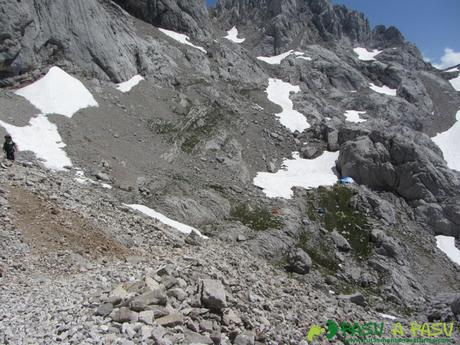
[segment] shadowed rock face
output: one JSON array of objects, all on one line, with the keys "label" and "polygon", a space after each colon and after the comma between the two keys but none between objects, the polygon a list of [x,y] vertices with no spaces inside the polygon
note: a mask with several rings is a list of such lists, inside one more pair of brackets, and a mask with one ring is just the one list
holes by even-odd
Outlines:
[{"label": "shadowed rock face", "polygon": [[135,38],[132,28],[132,21],[120,8],[108,2],[102,2],[95,0],[78,0],[74,1],[60,0],[50,2],[26,0],[21,2],[13,1],[1,1],[0,5],[3,11],[0,21],[0,77],[8,77],[31,71],[52,64],[64,63],[69,60],[74,62],[77,66],[97,76],[104,76],[116,81],[126,79],[137,73],[144,53],[142,41]]},{"label": "shadowed rock face", "polygon": [[192,37],[199,40],[203,40],[210,37],[211,28],[207,9],[203,0],[181,0],[177,1],[173,0],[113,0],[117,3],[133,16],[159,27],[176,31],[188,34]]}]

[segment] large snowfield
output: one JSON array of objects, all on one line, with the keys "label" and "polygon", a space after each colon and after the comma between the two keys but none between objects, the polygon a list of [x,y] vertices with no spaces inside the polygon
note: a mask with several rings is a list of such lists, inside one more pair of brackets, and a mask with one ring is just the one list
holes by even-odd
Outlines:
[{"label": "large snowfield", "polygon": [[223,37],[235,43],[240,44],[244,42],[245,40],[245,38],[238,38],[238,31],[236,27],[234,26],[233,28],[228,31],[227,32],[227,36]]},{"label": "large snowfield", "polygon": [[53,66],[45,76],[32,84],[16,91],[15,93],[25,98],[44,114],[58,114],[71,117],[81,109],[94,106],[98,106],[98,104],[92,95],[79,80],[71,76],[61,69]]},{"label": "large snowfield", "polygon": [[268,95],[268,99],[282,108],[282,112],[275,115],[279,118],[280,123],[293,132],[297,130],[301,132],[311,126],[304,115],[293,109],[293,104],[290,98],[290,93],[293,92],[295,93],[300,92],[300,87],[291,84],[278,79],[270,78],[268,87],[266,91]]},{"label": "large snowfield", "polygon": [[437,247],[442,251],[448,256],[450,260],[460,265],[460,251],[455,245],[455,238],[450,236],[447,236],[440,235],[436,236]]},{"label": "large snowfield", "polygon": [[356,54],[358,55],[358,59],[362,61],[372,61],[376,60],[375,57],[376,56],[382,52],[376,49],[369,51],[365,48],[358,47],[353,49]]},{"label": "large snowfield", "polygon": [[434,137],[432,139],[439,147],[443,153],[444,158],[447,163],[448,167],[455,170],[460,171],[460,147],[459,143],[460,137],[460,109],[456,114],[456,121],[454,125],[448,130],[442,133],[438,134]]},{"label": "large snowfield", "polygon": [[315,188],[321,186],[327,186],[334,185],[337,181],[337,176],[334,171],[335,163],[339,156],[339,152],[331,152],[325,151],[322,155],[314,159],[301,159],[298,152],[293,152],[293,159],[288,159],[284,160],[282,169],[275,173],[259,172],[254,179],[253,183],[262,189],[266,196],[271,198],[280,197],[290,199],[293,195],[292,187]]},{"label": "large snowfield", "polygon": [[31,151],[40,159],[47,168],[54,170],[62,170],[67,166],[73,165],[63,148],[66,146],[63,142],[56,125],[50,122],[46,115],[53,114],[59,114],[70,118],[77,112],[82,109],[93,106],[98,106],[98,104],[92,95],[81,82],[58,67],[52,67],[45,76],[32,84],[16,91],[17,94],[25,98],[43,113],[31,118],[28,126],[20,127],[14,126],[3,121],[0,121],[0,125],[11,135],[21,151]]},{"label": "large snowfield", "polygon": [[130,204],[126,205],[134,210],[138,211],[149,217],[153,218],[159,221],[164,224],[165,224],[174,228],[180,232],[187,234],[189,234],[193,231],[202,237],[207,239],[207,237],[203,235],[196,229],[192,227],[169,218],[162,214],[146,206],[138,204]]},{"label": "large snowfield", "polygon": [[190,40],[189,36],[169,30],[165,29],[159,28],[160,31],[169,37],[179,42],[179,43],[187,45],[195,48],[205,53],[207,53],[207,52],[203,47],[194,45],[194,44],[190,42]]}]

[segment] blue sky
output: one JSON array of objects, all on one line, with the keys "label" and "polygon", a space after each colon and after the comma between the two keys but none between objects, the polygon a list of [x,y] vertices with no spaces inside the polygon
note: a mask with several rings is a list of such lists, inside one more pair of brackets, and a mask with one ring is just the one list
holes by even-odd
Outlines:
[{"label": "blue sky", "polygon": [[[344,4],[348,7],[363,12],[369,20],[372,26],[383,24],[387,26],[394,25],[402,32],[406,39],[416,44],[424,56],[442,67],[446,67],[460,63],[460,0],[330,0],[335,4]],[[216,2],[214,0],[207,0],[209,6]],[[449,47],[451,51],[444,51]]]}]

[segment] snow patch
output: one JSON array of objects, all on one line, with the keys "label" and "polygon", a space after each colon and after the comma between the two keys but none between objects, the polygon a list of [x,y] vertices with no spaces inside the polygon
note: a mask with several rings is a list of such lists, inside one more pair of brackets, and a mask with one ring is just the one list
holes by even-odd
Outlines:
[{"label": "snow patch", "polygon": [[457,77],[449,80],[449,81],[456,91],[460,91],[460,75]]},{"label": "snow patch", "polygon": [[392,320],[396,320],[398,318],[395,316],[391,315],[382,313],[378,313],[379,316],[386,319]]},{"label": "snow patch", "polygon": [[460,265],[460,251],[455,245],[455,238],[451,236],[437,235],[439,236],[436,236],[437,247],[448,256],[450,260],[459,265]]},{"label": "snow patch", "polygon": [[113,187],[107,183],[97,182],[85,176],[84,172],[81,170],[76,170],[75,175],[78,176],[74,178],[74,180],[81,184],[85,185],[89,184],[94,185],[98,185],[106,189],[112,189]]},{"label": "snow patch", "polygon": [[93,106],[97,107],[98,104],[92,95],[81,82],[58,67],[52,67],[46,75],[32,84],[16,91],[15,93],[25,98],[44,114],[58,114],[66,116],[70,118],[81,109]]},{"label": "snow patch", "polygon": [[207,53],[207,52],[203,47],[197,46],[191,43],[190,39],[187,35],[178,33],[177,32],[165,29],[159,28],[160,31],[171,38],[179,42],[180,43],[196,48],[205,53]]},{"label": "snow patch", "polygon": [[300,92],[300,87],[292,85],[291,84],[278,79],[270,78],[268,87],[266,91],[268,95],[268,99],[272,102],[282,107],[282,112],[275,115],[279,118],[280,123],[293,132],[297,130],[301,132],[310,127],[310,125],[304,115],[293,109],[293,104],[289,97],[290,97],[290,91],[295,93]]},{"label": "snow patch", "polygon": [[144,77],[140,75],[135,75],[135,76],[130,79],[130,80],[117,84],[117,87],[116,87],[119,91],[124,93],[128,92],[137,85],[143,80],[144,80]]},{"label": "snow patch", "polygon": [[372,83],[371,82],[369,87],[374,91],[378,93],[392,96],[396,96],[397,90],[398,89],[392,89],[387,86],[378,86]]},{"label": "snow patch", "polygon": [[254,185],[262,188],[266,196],[271,198],[280,197],[290,199],[293,195],[292,187],[316,188],[316,187],[335,184],[337,181],[337,177],[334,172],[335,162],[338,158],[340,152],[331,152],[325,151],[322,155],[314,159],[301,159],[298,152],[293,152],[293,159],[288,159],[284,160],[282,169],[275,173],[259,172],[253,180]]},{"label": "snow patch", "polygon": [[228,31],[227,32],[227,36],[223,37],[235,43],[239,43],[238,44],[245,42],[245,38],[238,38],[238,31],[236,27],[234,26],[233,28]]},{"label": "snow patch", "polygon": [[96,182],[85,176],[85,173],[81,170],[77,170],[76,169],[75,174],[77,177],[74,178],[78,183],[83,184],[85,185],[89,183],[92,184],[97,184]]},{"label": "snow patch", "polygon": [[369,51],[365,48],[359,47],[353,49],[356,54],[358,55],[358,59],[362,61],[376,61],[375,56],[383,52],[376,49]]},{"label": "snow patch", "polygon": [[460,109],[456,114],[456,121],[452,127],[446,131],[437,135],[431,139],[436,143],[443,153],[444,158],[447,163],[448,167],[455,170],[460,171],[460,148],[458,143],[460,136]]},{"label": "snow patch", "polygon": [[41,114],[30,120],[29,125],[23,127],[19,127],[0,121],[0,126],[4,127],[7,132],[11,135],[21,151],[32,151],[39,159],[43,160],[44,165],[48,168],[54,170],[64,170],[64,167],[73,165],[63,148],[66,146],[63,142],[56,125],[50,122],[48,118],[45,115]]},{"label": "snow patch", "polygon": [[134,210],[138,211],[149,217],[156,219],[162,223],[172,227],[181,232],[186,234],[190,234],[193,230],[200,236],[204,238],[208,238],[203,235],[196,229],[192,227],[182,223],[176,221],[171,219],[160,213],[150,208],[143,205],[137,204],[129,204],[131,205],[126,205]]},{"label": "snow patch", "polygon": [[366,111],[359,111],[351,110],[347,110],[346,112],[345,110],[344,116],[346,117],[346,121],[356,123],[366,122],[368,120],[360,118],[360,115],[365,114],[366,114]]},{"label": "snow patch", "polygon": [[290,50],[286,52],[276,56],[268,57],[259,56],[257,59],[273,65],[276,64],[280,64],[282,60],[283,60],[292,54],[296,55],[297,58],[301,58],[307,60],[307,61],[311,61],[311,57],[302,56],[306,53]]},{"label": "snow patch", "polygon": [[299,56],[296,58],[301,59],[308,61],[312,61],[312,58],[311,57],[303,56]]},{"label": "snow patch", "polygon": [[265,62],[269,64],[280,64],[282,60],[283,60],[287,57],[293,53],[292,49],[287,52],[279,55],[270,57],[264,57],[260,56],[256,58],[258,59]]}]

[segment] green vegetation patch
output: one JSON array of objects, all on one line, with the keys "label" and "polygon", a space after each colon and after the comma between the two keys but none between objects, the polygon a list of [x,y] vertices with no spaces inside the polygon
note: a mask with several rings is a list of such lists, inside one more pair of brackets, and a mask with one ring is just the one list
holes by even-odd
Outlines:
[{"label": "green vegetation patch", "polygon": [[195,120],[192,124],[181,132],[185,134],[184,136],[185,138],[181,146],[182,150],[187,153],[191,153],[197,144],[204,138],[210,138],[215,129],[223,118],[223,116],[221,112],[214,108],[208,112],[204,118],[200,118]]},{"label": "green vegetation patch", "polygon": [[148,128],[152,131],[157,134],[167,134],[176,133],[178,130],[175,124],[175,123],[168,121],[160,119],[149,119],[147,123]]},{"label": "green vegetation patch", "polygon": [[181,146],[181,148],[184,152],[189,153],[191,153],[196,145],[201,141],[200,136],[196,134],[193,134],[191,135],[185,139]]},{"label": "green vegetation patch", "polygon": [[268,208],[261,206],[257,206],[253,207],[246,203],[236,203],[232,208],[230,214],[231,219],[240,221],[247,226],[252,229],[257,231],[261,231],[269,229],[280,229],[283,223],[279,216],[273,214]]},{"label": "green vegetation patch", "polygon": [[331,188],[320,187],[318,190],[319,194],[319,199],[316,203],[309,203],[308,212],[308,216],[313,220],[320,221],[327,230],[331,232],[335,229],[345,237],[351,245],[353,252],[356,256],[367,257],[370,253],[371,248],[370,237],[370,225],[366,216],[352,205],[351,199],[356,194],[353,190],[345,186],[337,185]]}]

